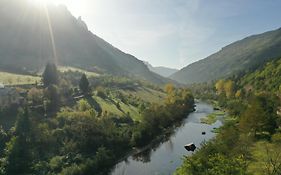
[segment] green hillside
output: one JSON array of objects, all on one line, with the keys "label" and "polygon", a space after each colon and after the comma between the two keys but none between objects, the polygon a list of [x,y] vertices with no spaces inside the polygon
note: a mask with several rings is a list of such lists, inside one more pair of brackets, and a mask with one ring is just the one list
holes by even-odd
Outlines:
[{"label": "green hillside", "polygon": [[171,78],[180,82],[188,84],[195,83],[206,82],[232,76],[232,75],[253,70],[262,65],[269,60],[277,58],[281,56],[281,29],[276,30],[257,35],[251,36],[239,41],[238,41],[223,48],[218,52],[204,59],[187,66],[178,72],[172,75]]},{"label": "green hillside", "polygon": [[261,175],[266,174],[279,175],[281,172],[281,166],[280,162],[281,158],[280,150],[281,142],[281,116],[280,109],[281,59],[277,59],[269,62],[259,69],[242,76],[218,81],[214,83],[205,84],[207,83],[198,84],[194,89],[199,96],[208,97],[208,100],[213,100],[218,108],[223,109],[227,111],[227,116],[223,119],[224,125],[216,131],[218,131],[216,138],[202,145],[202,148],[190,157],[185,157],[182,165],[176,170],[175,175],[180,175],[231,174],[238,174]]},{"label": "green hillside", "polygon": [[266,63],[263,68],[258,70],[250,74],[245,75],[241,80],[240,84],[248,88],[254,89],[259,91],[264,90],[262,91],[273,92],[278,92],[276,91],[280,90],[281,80],[281,59],[279,59]]}]

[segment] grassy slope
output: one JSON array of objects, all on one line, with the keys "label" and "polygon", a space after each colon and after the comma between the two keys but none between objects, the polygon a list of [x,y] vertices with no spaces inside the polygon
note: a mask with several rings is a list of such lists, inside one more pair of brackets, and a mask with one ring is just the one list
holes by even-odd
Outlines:
[{"label": "grassy slope", "polygon": [[[0,83],[2,83],[5,85],[17,85],[30,84],[34,84],[35,82],[39,82],[38,83],[41,81],[41,77],[39,76],[35,76],[18,74],[5,72],[0,72]],[[64,72],[71,71],[84,73],[89,77],[95,77],[99,76],[99,74],[92,72],[86,71],[81,69],[70,67],[59,67],[59,71]]]},{"label": "grassy slope", "polygon": [[94,98],[101,107],[103,112],[107,111],[108,113],[121,117],[126,115],[129,113],[133,120],[140,120],[140,115],[137,108],[131,105],[128,105],[123,103],[119,101],[120,109],[118,109],[118,107],[116,105],[118,101],[115,99],[113,100],[103,99],[97,96],[92,97]]},{"label": "grassy slope", "polygon": [[[93,96],[93,97],[101,107],[103,112],[107,111],[109,113],[121,117],[126,115],[129,113],[133,120],[138,121],[142,120],[141,119],[141,115],[138,108],[132,105],[123,103],[119,99],[115,99],[111,97],[107,98],[109,99],[104,99],[97,96]],[[127,95],[131,95],[142,100],[146,102],[153,103],[163,103],[165,95],[163,92],[158,91],[151,89],[143,87],[144,88],[139,88],[135,91],[131,91],[119,90],[123,93]],[[118,109],[117,104],[118,102],[120,106],[120,109]]]},{"label": "grassy slope", "polygon": [[37,81],[38,82],[40,82],[41,78],[37,76],[23,75],[10,73],[4,72],[0,72],[0,83],[3,83],[5,85],[14,85],[29,84],[33,84]]},{"label": "grassy slope", "polygon": [[64,72],[72,71],[73,72],[77,72],[84,73],[89,77],[98,77],[99,75],[98,73],[92,72],[77,68],[66,66],[68,67],[64,66],[66,67],[62,66],[61,66],[57,69],[59,69],[59,71]]},{"label": "grassy slope", "polygon": [[165,93],[151,89],[143,87],[144,88],[140,88],[135,91],[123,91],[123,90],[121,91],[127,94],[135,96],[139,98],[144,101],[152,103],[156,103],[161,104],[164,102]]}]

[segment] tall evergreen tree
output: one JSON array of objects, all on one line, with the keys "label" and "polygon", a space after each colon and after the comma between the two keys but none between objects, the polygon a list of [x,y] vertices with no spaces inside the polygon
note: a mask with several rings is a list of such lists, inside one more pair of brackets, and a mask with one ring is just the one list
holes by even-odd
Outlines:
[{"label": "tall evergreen tree", "polygon": [[16,124],[15,130],[15,134],[7,145],[6,152],[6,164],[5,168],[6,174],[29,174],[30,172],[30,168],[32,161],[32,138],[31,123],[28,112],[28,109],[25,109],[25,111],[19,115]]},{"label": "tall evergreen tree", "polygon": [[47,88],[46,88],[45,92],[45,96],[47,99],[49,103],[48,102],[47,109],[49,111],[56,111],[59,107],[61,101],[59,91],[57,86],[55,85],[51,85]]},{"label": "tall evergreen tree", "polygon": [[85,74],[83,74],[80,80],[79,85],[80,88],[83,93],[85,94],[89,92],[89,82]]},{"label": "tall evergreen tree", "polygon": [[53,85],[57,85],[59,80],[59,77],[57,67],[56,65],[52,63],[48,63],[45,68],[45,70],[42,76],[42,80],[45,87],[47,87],[53,84]]}]

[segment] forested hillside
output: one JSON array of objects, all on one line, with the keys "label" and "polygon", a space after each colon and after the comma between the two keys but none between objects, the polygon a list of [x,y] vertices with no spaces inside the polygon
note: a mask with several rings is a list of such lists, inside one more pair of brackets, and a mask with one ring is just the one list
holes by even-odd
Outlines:
[{"label": "forested hillside", "polygon": [[263,174],[277,175],[281,175],[281,130],[280,99],[281,94],[280,89],[280,59],[269,62],[263,67],[251,73],[246,74],[243,76],[230,79],[220,80],[215,83],[194,85],[193,90],[197,93],[198,97],[208,97],[216,107],[226,110],[228,114],[225,118],[223,127],[216,131],[219,133],[215,139],[203,145],[201,149],[191,157],[185,158],[183,165],[177,170],[175,174],[180,175],[186,174],[187,175],[209,174],[213,175],[234,174],[265,175]]},{"label": "forested hillside", "polygon": [[240,73],[250,72],[261,66],[266,62],[273,59],[279,58],[281,55],[281,29],[276,30],[257,35],[251,36],[244,39],[231,44],[223,48],[218,52],[204,59],[187,66],[178,72],[172,75],[171,78],[180,82],[188,84],[206,82],[217,80],[221,78],[226,78],[236,74],[242,74]]},{"label": "forested hillside", "polygon": [[249,89],[263,90],[269,92],[276,92],[281,89],[280,84],[281,86],[281,59],[276,59],[276,60],[266,63],[262,68],[257,70],[250,74],[248,74],[241,79],[241,84]]},{"label": "forested hillside", "polygon": [[150,71],[143,62],[131,55],[125,53],[111,45],[88,30],[87,25],[83,22],[81,18],[75,19],[65,6],[56,6],[50,4],[45,8],[34,5],[27,0],[2,0],[0,3],[0,39],[0,69],[7,71],[21,73],[36,73],[41,72],[47,62],[54,62],[62,66],[70,66],[103,73],[127,76],[133,76],[160,84],[169,81]]}]

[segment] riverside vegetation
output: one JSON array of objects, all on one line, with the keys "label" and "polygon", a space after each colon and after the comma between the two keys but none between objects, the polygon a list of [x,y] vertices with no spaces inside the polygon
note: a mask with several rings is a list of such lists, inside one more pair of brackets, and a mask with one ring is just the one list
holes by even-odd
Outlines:
[{"label": "riverside vegetation", "polygon": [[245,174],[253,175],[281,175],[281,131],[280,103],[281,63],[279,58],[277,60],[269,62],[263,67],[251,73],[246,74],[242,76],[234,76],[228,79],[218,81],[214,83],[205,83],[193,85],[192,90],[200,97],[204,97],[213,100],[214,104],[219,107],[227,110],[228,115],[225,119],[223,127],[219,129],[217,137],[211,141],[202,145],[202,148],[191,157],[184,158],[184,163],[179,167],[175,173],[176,175],[191,174],[197,175],[201,174],[222,175],[228,174],[247,175]]},{"label": "riverside vegetation", "polygon": [[[122,77],[115,77],[106,75],[89,77],[78,71],[67,71],[59,72],[55,64],[48,64],[42,76],[42,83],[35,86],[23,88],[17,88],[17,91],[26,91],[26,96],[21,104],[16,106],[2,105],[0,111],[2,128],[0,130],[0,174],[34,174],[41,175],[50,174],[71,175],[106,174],[115,163],[134,147],[141,147],[146,145],[174,123],[181,120],[194,109],[194,100],[190,91],[186,89],[175,88],[172,84],[168,84],[164,89],[146,82]],[[7,126],[6,120],[15,121],[15,125]],[[19,110],[16,113],[15,107]]]}]

